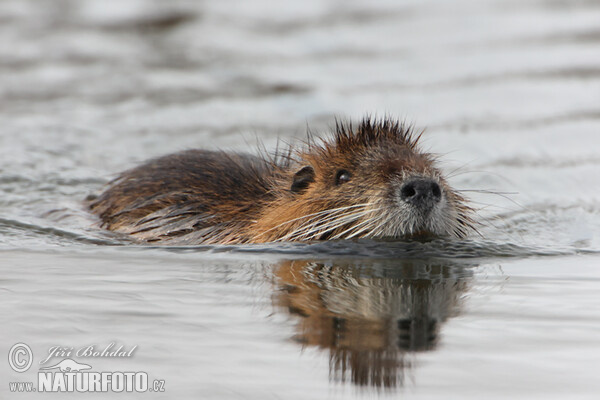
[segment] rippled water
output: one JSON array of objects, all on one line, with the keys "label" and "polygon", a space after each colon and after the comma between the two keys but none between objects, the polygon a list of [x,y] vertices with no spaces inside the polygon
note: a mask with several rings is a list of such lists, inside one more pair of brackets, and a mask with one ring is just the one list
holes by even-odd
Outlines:
[{"label": "rippled water", "polygon": [[[128,0],[28,1],[0,1],[0,350],[3,359],[16,342],[28,343],[34,354],[33,368],[21,374],[0,362],[0,398],[42,398],[43,394],[9,393],[9,382],[36,381],[40,363],[53,345],[73,348],[114,343],[137,348],[131,358],[75,358],[99,371],[146,371],[151,379],[165,380],[165,393],[145,393],[149,398],[270,399],[402,397],[411,398],[595,398],[600,389],[597,371],[600,349],[600,4],[595,0],[371,2],[217,2]],[[248,246],[155,247],[134,245],[122,237],[100,230],[81,204],[120,171],[150,157],[187,148],[220,148],[253,151],[259,138],[268,147],[304,134],[307,128],[324,134],[337,116],[356,119],[368,114],[396,116],[426,128],[423,147],[440,154],[453,186],[465,191],[479,211],[481,237],[423,242],[364,241]],[[130,397],[125,392],[104,397]]]}]

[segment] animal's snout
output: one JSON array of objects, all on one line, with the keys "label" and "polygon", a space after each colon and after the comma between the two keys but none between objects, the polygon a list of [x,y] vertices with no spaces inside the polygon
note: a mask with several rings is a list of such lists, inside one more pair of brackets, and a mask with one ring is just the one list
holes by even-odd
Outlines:
[{"label": "animal's snout", "polygon": [[421,178],[411,179],[403,184],[400,189],[400,196],[403,201],[417,207],[430,208],[440,201],[442,196],[442,192],[438,183],[431,179]]}]

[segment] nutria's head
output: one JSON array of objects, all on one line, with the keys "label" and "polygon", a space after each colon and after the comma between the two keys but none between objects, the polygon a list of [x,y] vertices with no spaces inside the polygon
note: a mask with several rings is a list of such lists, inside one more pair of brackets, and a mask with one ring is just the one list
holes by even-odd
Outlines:
[{"label": "nutria's head", "polygon": [[472,227],[472,221],[469,216],[471,209],[464,203],[464,199],[451,189],[435,165],[434,157],[430,154],[421,152],[417,146],[418,136],[402,124],[390,120],[374,121],[365,118],[356,128],[349,124],[337,124],[333,139],[325,139],[319,143],[309,143],[307,147],[293,154],[293,162],[275,185],[280,188],[277,201],[267,206],[259,224],[259,241],[398,237],[410,237],[423,235],[464,237]]}]

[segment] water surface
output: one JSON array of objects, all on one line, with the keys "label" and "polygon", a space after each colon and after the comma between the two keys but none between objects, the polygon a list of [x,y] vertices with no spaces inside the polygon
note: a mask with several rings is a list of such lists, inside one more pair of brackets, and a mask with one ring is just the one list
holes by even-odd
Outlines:
[{"label": "water surface", "polygon": [[[301,2],[295,5],[275,2],[113,1],[96,0],[47,2],[7,0],[0,2],[0,352],[6,355],[15,342],[28,343],[34,354],[34,367],[21,375],[0,362],[1,398],[42,398],[40,393],[10,393],[8,382],[35,380],[41,358],[51,346],[77,347],[115,343],[137,348],[132,358],[82,360],[98,371],[142,371],[165,382],[165,393],[144,393],[149,398],[267,399],[392,398],[594,398],[600,390],[596,372],[600,353],[600,88],[600,3],[596,1],[452,1]],[[441,156],[443,169],[478,210],[481,234],[463,241],[437,240],[426,242],[366,241],[248,246],[144,247],[102,230],[81,204],[88,195],[98,193],[116,173],[150,157],[188,148],[254,150],[258,139],[268,148],[304,136],[308,126],[314,133],[327,133],[336,116],[356,120],[366,114],[395,116],[425,128],[422,147]],[[122,393],[103,396],[129,398],[135,395]]]}]

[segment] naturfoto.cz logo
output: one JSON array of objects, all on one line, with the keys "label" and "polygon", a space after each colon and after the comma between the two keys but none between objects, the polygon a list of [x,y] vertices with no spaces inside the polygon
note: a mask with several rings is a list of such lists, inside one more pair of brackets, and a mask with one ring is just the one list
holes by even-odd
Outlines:
[{"label": "naturfoto.cz logo", "polygon": [[[55,346],[48,349],[48,356],[38,363],[41,365],[37,374],[37,382],[9,382],[9,391],[14,392],[151,392],[164,392],[164,380],[150,380],[147,373],[143,371],[94,371],[91,364],[76,361],[71,358],[67,358],[45,365],[51,360],[58,357],[69,357],[74,356],[92,358],[105,358],[132,357],[137,345],[128,350],[121,346],[116,348],[113,342],[99,351],[96,345],[87,346],[77,349]],[[17,343],[10,348],[8,356],[9,365],[15,372],[23,373],[29,370],[33,363],[33,353],[30,347],[23,343]]]}]

